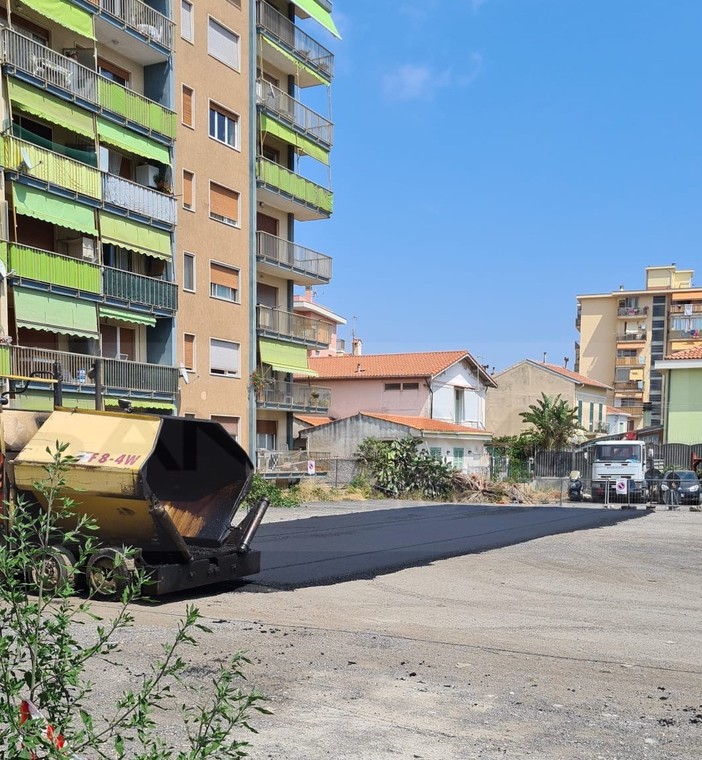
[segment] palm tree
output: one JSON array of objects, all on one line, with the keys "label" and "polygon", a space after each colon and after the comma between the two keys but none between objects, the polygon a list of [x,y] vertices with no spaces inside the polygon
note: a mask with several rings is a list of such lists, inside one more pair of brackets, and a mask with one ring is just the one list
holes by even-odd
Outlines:
[{"label": "palm tree", "polygon": [[523,420],[533,426],[533,430],[529,431],[533,437],[535,445],[548,449],[558,449],[566,447],[571,441],[576,433],[582,429],[577,419],[577,409],[569,406],[567,402],[561,398],[560,394],[554,397],[548,396],[542,392],[542,398],[529,406],[527,411],[519,413]]}]

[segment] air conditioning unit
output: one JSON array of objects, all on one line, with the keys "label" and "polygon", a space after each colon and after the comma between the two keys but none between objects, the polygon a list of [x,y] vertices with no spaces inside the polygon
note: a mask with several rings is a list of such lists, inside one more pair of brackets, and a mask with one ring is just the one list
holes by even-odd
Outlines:
[{"label": "air conditioning unit", "polygon": [[90,262],[94,262],[96,258],[96,250],[95,239],[88,237],[79,237],[58,241],[62,250],[61,252],[68,256]]},{"label": "air conditioning unit", "polygon": [[160,172],[159,168],[151,165],[140,165],[142,166],[137,166],[135,170],[136,182],[141,185],[153,188],[157,188],[156,179]]}]

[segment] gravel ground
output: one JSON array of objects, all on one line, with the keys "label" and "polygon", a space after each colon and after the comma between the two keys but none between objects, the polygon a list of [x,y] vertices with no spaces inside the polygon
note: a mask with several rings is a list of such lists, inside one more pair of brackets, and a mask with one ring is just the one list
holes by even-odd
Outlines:
[{"label": "gravel ground", "polygon": [[[117,689],[143,674],[188,603],[195,602],[214,631],[197,650],[188,653],[193,677],[204,679],[228,653],[244,649],[253,661],[247,670],[249,682],[267,695],[273,715],[255,717],[250,756],[255,759],[315,760],[319,758],[459,760],[510,758],[548,760],[701,760],[702,749],[702,514],[667,510],[607,527],[553,536],[490,551],[443,560],[373,578],[314,587],[280,590],[253,583],[160,602],[155,608],[137,607],[135,627],[123,634],[124,650],[110,659],[125,667],[96,671],[101,684],[100,700],[110,705]],[[408,503],[383,501],[308,505],[294,510],[269,510],[266,522],[402,506]]]}]

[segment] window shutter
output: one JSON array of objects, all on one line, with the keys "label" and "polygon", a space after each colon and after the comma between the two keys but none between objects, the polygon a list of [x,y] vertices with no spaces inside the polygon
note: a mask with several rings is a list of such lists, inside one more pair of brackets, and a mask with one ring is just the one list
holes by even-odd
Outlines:
[{"label": "window shutter", "polygon": [[193,5],[187,0],[181,0],[181,37],[191,42],[193,38],[193,21],[192,17],[193,13]]},{"label": "window shutter", "polygon": [[194,358],[195,340],[195,336],[190,334],[184,334],[184,367],[189,370],[194,370]]},{"label": "window shutter", "polygon": [[235,269],[214,263],[210,263],[210,274],[211,282],[215,284],[230,288],[237,291],[239,287],[239,272]]},{"label": "window shutter", "polygon": [[208,53],[233,68],[238,68],[238,36],[210,17],[208,20]]},{"label": "window shutter", "polygon": [[210,365],[212,369],[234,374],[238,373],[238,344],[233,343],[216,339],[210,339]]},{"label": "window shutter", "polygon": [[182,86],[182,120],[185,125],[192,127],[193,125],[193,90],[185,85]]},{"label": "window shutter", "polygon": [[264,434],[275,435],[277,431],[277,426],[276,421],[272,420],[256,420],[256,434]]},{"label": "window shutter", "polygon": [[235,222],[238,220],[238,203],[239,195],[237,192],[225,187],[211,183],[210,188],[210,212],[218,217],[222,217]]},{"label": "window shutter", "polygon": [[239,431],[239,417],[234,417],[218,415],[212,415],[211,420],[218,422],[222,425],[229,435],[236,437]]},{"label": "window shutter", "polygon": [[184,170],[183,173],[183,206],[186,208],[193,208],[193,185],[194,175],[192,172]]}]

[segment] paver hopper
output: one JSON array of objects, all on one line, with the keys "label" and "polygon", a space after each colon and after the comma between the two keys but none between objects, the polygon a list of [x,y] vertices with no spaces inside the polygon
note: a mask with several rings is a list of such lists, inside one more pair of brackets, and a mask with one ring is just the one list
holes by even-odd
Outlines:
[{"label": "paver hopper", "polygon": [[124,546],[138,550],[135,562],[149,574],[148,594],[159,594],[253,574],[260,570],[260,554],[249,547],[267,506],[265,501],[249,512],[237,527],[232,522],[237,508],[248,491],[254,466],[245,452],[217,421],[111,412],[60,410],[53,411],[12,461],[9,468],[10,481],[18,492],[41,504],[44,499],[33,484],[46,477],[45,467],[50,461],[57,442],[69,444],[65,453],[76,459],[65,474],[66,485],[62,493],[76,502],[75,513],[83,513],[96,520],[101,550],[90,558],[86,573],[95,590]]}]

